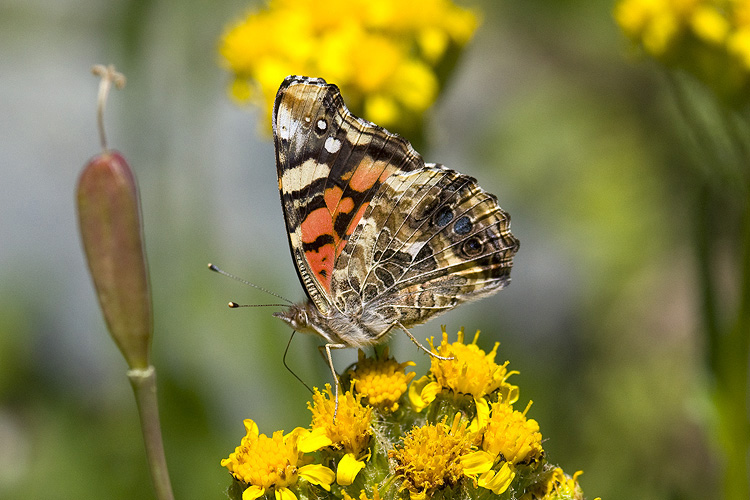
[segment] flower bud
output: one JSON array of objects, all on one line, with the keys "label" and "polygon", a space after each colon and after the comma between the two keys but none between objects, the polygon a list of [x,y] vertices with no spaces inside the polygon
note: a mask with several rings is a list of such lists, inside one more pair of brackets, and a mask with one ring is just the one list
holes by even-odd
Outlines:
[{"label": "flower bud", "polygon": [[77,204],[80,232],[90,271],[106,323],[112,337],[124,356],[131,369],[143,369],[148,367],[153,324],[150,290],[142,235],[139,197],[135,176],[121,154],[115,151],[108,151],[105,146],[104,152],[92,158],[83,169],[78,182],[77,193]]}]

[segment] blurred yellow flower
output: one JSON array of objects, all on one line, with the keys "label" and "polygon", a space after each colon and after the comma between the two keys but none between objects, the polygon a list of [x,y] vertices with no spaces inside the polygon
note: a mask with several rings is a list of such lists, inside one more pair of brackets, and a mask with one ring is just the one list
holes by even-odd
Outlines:
[{"label": "blurred yellow flower", "polygon": [[747,102],[749,96],[750,84],[750,3],[746,0],[620,0],[615,8],[614,17],[627,37],[643,48],[645,53],[670,67],[676,67],[687,70],[712,87],[720,97],[733,101]]},{"label": "blurred yellow flower", "polygon": [[236,479],[247,485],[242,496],[243,500],[253,500],[262,496],[269,490],[274,491],[276,497],[286,500],[296,500],[296,496],[289,488],[301,477],[328,490],[334,478],[333,471],[326,467],[314,464],[302,465],[302,454],[298,449],[298,439],[305,429],[299,428],[284,436],[282,431],[277,431],[270,437],[260,433],[257,424],[249,418],[244,421],[247,435],[241,439],[241,443],[229,457],[221,461],[221,465],[229,470]]},{"label": "blurred yellow flower", "polygon": [[367,403],[384,411],[391,412],[398,410],[398,402],[407,389],[407,385],[416,374],[413,372],[405,373],[405,368],[416,364],[411,361],[400,363],[389,357],[389,352],[387,346],[381,358],[367,358],[361,349],[358,353],[358,361],[355,367],[351,372],[351,376],[356,392],[363,395]]},{"label": "blurred yellow flower", "polygon": [[251,12],[242,19],[227,27],[220,43],[219,51],[224,65],[234,76],[229,91],[236,100],[261,106],[269,124],[272,105],[278,86],[287,75],[296,74],[323,78],[340,86],[353,113],[390,128],[402,122],[418,122],[422,114],[435,100],[457,54],[471,39],[479,24],[478,13],[458,6],[450,0],[414,0],[407,2],[392,0],[322,0],[315,2],[303,0],[269,0],[266,8]]}]

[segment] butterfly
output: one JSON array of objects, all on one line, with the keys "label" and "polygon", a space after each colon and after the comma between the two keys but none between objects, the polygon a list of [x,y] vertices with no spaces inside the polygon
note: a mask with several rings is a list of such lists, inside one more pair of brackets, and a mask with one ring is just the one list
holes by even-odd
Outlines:
[{"label": "butterfly", "polygon": [[275,99],[272,122],[280,194],[292,258],[308,300],[273,314],[297,330],[322,337],[338,400],[338,382],[330,350],[383,343],[393,330],[401,330],[426,353],[438,357],[419,343],[409,329],[461,304],[494,293],[507,285],[519,242],[510,232],[510,216],[498,206],[497,198],[479,187],[475,179],[435,163],[426,163],[407,140],[349,112],[337,86],[320,79],[291,75],[282,82]]}]

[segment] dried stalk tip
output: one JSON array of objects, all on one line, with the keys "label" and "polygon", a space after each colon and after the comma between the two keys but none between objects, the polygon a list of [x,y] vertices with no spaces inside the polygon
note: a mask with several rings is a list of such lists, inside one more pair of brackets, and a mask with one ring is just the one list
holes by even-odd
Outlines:
[{"label": "dried stalk tip", "polygon": [[109,91],[113,83],[117,89],[121,89],[125,86],[126,80],[125,76],[121,73],[117,72],[113,64],[106,66],[99,64],[93,66],[91,70],[94,75],[100,77],[100,82],[97,101],[97,121],[102,151],[107,152],[107,144],[105,131],[103,121],[103,117],[106,103]]}]

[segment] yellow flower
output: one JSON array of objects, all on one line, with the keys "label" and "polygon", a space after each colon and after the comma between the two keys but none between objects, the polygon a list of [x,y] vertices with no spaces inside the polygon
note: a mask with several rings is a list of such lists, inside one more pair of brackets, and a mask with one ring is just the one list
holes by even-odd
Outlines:
[{"label": "yellow flower", "polygon": [[[480,429],[482,435],[480,449],[472,452],[462,457],[465,474],[477,480],[478,486],[490,489],[498,495],[509,487],[515,476],[514,465],[521,463],[529,463],[542,458],[543,452],[541,445],[542,438],[537,421],[525,418],[529,405],[523,413],[513,410],[510,404],[504,402],[492,403],[491,415]],[[493,469],[497,463],[503,463],[497,471]]]},{"label": "yellow flower", "polygon": [[491,353],[486,353],[477,346],[479,331],[477,331],[471,344],[464,344],[464,332],[462,328],[458,333],[458,341],[449,344],[447,334],[443,328],[441,344],[435,349],[434,339],[429,339],[432,350],[441,356],[454,359],[449,360],[431,359],[431,372],[434,382],[429,382],[423,378],[413,383],[409,395],[412,405],[419,411],[432,401],[443,388],[459,393],[469,394],[473,396],[478,406],[485,397],[498,390],[498,399],[510,403],[515,402],[518,398],[518,387],[508,383],[507,378],[519,372],[507,370],[508,362],[498,366],[494,361],[499,343],[495,343]]},{"label": "yellow flower", "polygon": [[[536,485],[533,489],[522,496],[520,500],[583,500],[583,492],[578,482],[578,477],[584,472],[578,471],[571,477],[566,475],[561,468],[556,467],[549,476],[546,482]],[[599,497],[594,500],[601,500]]]},{"label": "yellow flower", "polygon": [[373,358],[367,358],[361,349],[358,353],[358,361],[351,374],[356,392],[363,395],[367,403],[388,412],[396,411],[399,406],[398,401],[407,389],[407,385],[415,375],[415,372],[405,373],[405,367],[416,365],[411,361],[400,363],[389,357],[388,348],[386,347],[383,354],[383,359]]},{"label": "yellow flower", "polygon": [[450,428],[444,421],[437,424],[413,428],[404,438],[401,446],[389,451],[388,455],[395,461],[395,474],[403,479],[402,489],[408,489],[411,500],[420,500],[431,496],[436,491],[444,487],[455,485],[464,474],[464,468],[461,458],[469,453],[474,437],[467,427],[467,422],[461,422],[461,414],[457,413]]},{"label": "yellow flower", "polygon": [[235,478],[248,486],[243,493],[243,500],[253,500],[263,495],[269,490],[273,490],[278,500],[296,500],[296,495],[288,488],[296,483],[300,477],[329,491],[334,478],[333,471],[326,467],[314,464],[301,465],[302,454],[298,449],[298,440],[304,429],[298,428],[285,436],[281,430],[276,432],[270,437],[260,433],[254,421],[248,419],[244,421],[246,434],[241,443],[229,457],[221,461],[221,465],[227,468]]},{"label": "yellow flower", "polygon": [[729,51],[738,59],[745,71],[750,71],[750,25],[748,27],[738,30],[729,37],[728,44]]},{"label": "yellow flower", "polygon": [[693,13],[690,20],[691,27],[698,37],[712,44],[721,44],[726,40],[730,27],[728,20],[722,14],[716,6],[704,5],[697,8]]},{"label": "yellow flower", "polygon": [[542,439],[538,423],[533,419],[527,419],[526,415],[531,403],[527,407],[523,412],[515,411],[509,404],[501,402],[491,404],[491,415],[483,431],[483,437],[481,448],[495,457],[502,456],[504,460],[514,465],[520,463],[528,463],[540,459],[544,453],[541,445]]},{"label": "yellow flower", "polygon": [[346,455],[338,462],[336,477],[337,483],[341,485],[350,485],[364,466],[364,460],[369,458],[368,446],[372,433],[370,426],[372,408],[360,404],[362,395],[354,396],[351,391],[347,391],[344,395],[340,396],[338,410],[335,422],[333,418],[335,403],[330,385],[328,383],[323,394],[315,388],[312,404],[308,403],[308,407],[312,413],[312,431],[303,430],[299,440],[299,449],[306,453],[316,451],[326,447],[344,451]]},{"label": "yellow flower", "polygon": [[241,102],[251,102],[262,107],[269,122],[272,105],[278,86],[286,75],[293,74],[321,77],[340,86],[353,112],[384,126],[394,126],[404,121],[415,122],[436,99],[440,84],[448,75],[435,72],[455,56],[455,52],[470,41],[479,24],[478,15],[474,11],[459,7],[449,0],[413,0],[409,2],[394,0],[322,0],[315,2],[304,0],[270,0],[266,8],[253,12],[227,28],[221,40],[219,50],[224,65],[232,74],[231,95]]},{"label": "yellow flower", "polygon": [[740,103],[748,100],[748,88],[750,84],[750,3],[745,0],[621,0],[615,7],[614,16],[624,33],[637,44],[649,55],[667,65],[687,70],[713,88],[720,97]]}]

